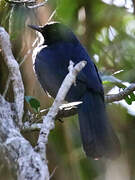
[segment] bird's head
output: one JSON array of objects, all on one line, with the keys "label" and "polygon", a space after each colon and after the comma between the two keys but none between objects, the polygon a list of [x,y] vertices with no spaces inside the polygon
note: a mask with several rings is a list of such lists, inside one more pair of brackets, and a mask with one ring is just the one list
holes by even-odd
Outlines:
[{"label": "bird's head", "polygon": [[43,35],[44,39],[44,45],[49,45],[54,44],[54,43],[63,41],[65,42],[78,43],[78,40],[72,31],[66,26],[62,24],[57,22],[52,22],[54,23],[49,23],[44,26],[29,25],[27,25],[31,28],[39,32]]}]

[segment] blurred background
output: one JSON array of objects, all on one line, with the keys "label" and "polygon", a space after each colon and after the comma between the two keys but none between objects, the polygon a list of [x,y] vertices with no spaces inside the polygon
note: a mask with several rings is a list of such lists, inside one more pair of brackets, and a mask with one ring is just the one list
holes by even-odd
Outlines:
[{"label": "blurred background", "polygon": [[[34,97],[40,101],[41,109],[50,107],[53,100],[44,93],[37,80],[34,73],[33,68],[32,56],[33,50],[37,45],[35,41],[37,34],[27,27],[28,24],[33,24],[44,25],[53,13],[52,21],[59,21],[67,25],[73,30],[87,50],[90,56],[97,66],[102,75],[105,91],[105,93],[117,93],[123,88],[135,82],[135,5],[135,0],[96,0],[92,1],[88,0],[48,0],[43,7],[35,8],[31,8],[27,6],[27,3],[15,3],[10,1],[0,0],[0,25],[6,29],[10,35],[13,53],[20,66],[21,71],[25,88],[25,95]],[[47,153],[50,172],[56,169],[54,174],[52,180],[135,180],[135,102],[134,93],[132,96],[120,102],[107,104],[107,109],[110,120],[120,140],[122,148],[122,153],[119,159],[114,160],[114,161],[103,159],[96,161],[86,157],[82,148],[77,115],[69,118],[64,119],[64,123],[56,122],[56,127],[51,133],[49,137],[48,149]],[[3,61],[1,53],[0,54],[0,94],[4,91],[7,79],[8,79],[8,70]],[[4,166],[6,165],[0,163],[0,180],[11,180],[10,171]],[[35,145],[37,140],[38,132],[30,132],[23,135],[30,141],[32,145]],[[13,101],[12,87],[11,85],[8,90],[7,101]],[[33,111],[29,105],[25,101],[25,114],[28,110]]]}]

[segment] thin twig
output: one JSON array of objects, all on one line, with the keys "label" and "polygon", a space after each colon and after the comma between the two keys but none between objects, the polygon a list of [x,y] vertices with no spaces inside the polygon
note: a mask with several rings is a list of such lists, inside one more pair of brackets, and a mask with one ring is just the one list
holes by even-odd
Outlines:
[{"label": "thin twig", "polygon": [[47,21],[47,23],[51,21],[54,16],[56,12],[56,8],[49,17]]},{"label": "thin twig", "polygon": [[19,67],[23,66],[22,65],[28,57],[33,51],[34,48],[36,44],[39,39],[38,37],[37,37],[32,44],[32,45],[31,49],[28,50],[24,57],[22,61],[20,62]]},{"label": "thin twig", "polygon": [[27,8],[31,9],[38,8],[43,6],[48,2],[46,1],[48,0],[44,1],[40,3],[33,5],[27,5]]},{"label": "thin twig", "polygon": [[[123,100],[123,99],[134,91],[135,91],[135,83],[132,84],[128,87],[126,88],[122,91],[117,94],[107,95],[105,97],[105,102],[108,103],[112,103],[116,101],[120,101]],[[77,114],[77,106],[73,106],[75,105],[71,106],[69,107],[71,108],[63,108],[59,109],[59,110],[55,118],[57,121],[57,119],[69,117]],[[41,127],[37,124],[35,123],[31,125],[29,123],[29,126],[24,124],[24,126],[22,130],[23,131],[33,131],[40,130]],[[38,122],[40,121],[41,122],[42,117],[47,114],[48,109],[43,111],[41,111],[39,119],[38,117],[37,115],[37,119],[38,119],[40,120]],[[34,119],[33,120],[34,122]]]},{"label": "thin twig", "polygon": [[124,89],[124,90],[119,92],[118,94],[114,94],[105,96],[105,99],[106,103],[111,103],[117,101],[119,101],[123,99],[127,96],[130,95],[134,90],[135,92],[135,83],[132,84],[128,87]]},{"label": "thin twig", "polygon": [[53,104],[50,109],[48,113],[43,119],[43,121],[42,128],[41,128],[38,140],[38,143],[36,149],[40,154],[42,159],[46,161],[45,162],[47,161],[46,156],[46,145],[48,141],[48,136],[50,132],[54,127],[54,120],[59,110],[60,105],[62,104],[71,86],[75,81],[77,74],[83,69],[86,64],[86,62],[84,61],[82,61],[79,63],[74,67],[73,66],[73,62],[70,62],[69,71],[68,75],[65,78],[62,84],[54,101]]},{"label": "thin twig", "polygon": [[7,3],[16,4],[21,4],[30,3],[28,4],[32,3],[36,3],[36,1],[34,0],[6,0]]},{"label": "thin twig", "polygon": [[50,180],[54,175],[56,171],[57,167],[58,166],[56,166],[52,172],[50,176]]},{"label": "thin twig", "polygon": [[45,5],[47,2],[47,0],[42,1],[44,2],[37,3],[36,0],[19,0],[21,1],[15,0],[6,0],[6,2],[12,4],[17,4],[15,5],[19,4],[20,5],[21,4],[30,9],[38,8]]}]

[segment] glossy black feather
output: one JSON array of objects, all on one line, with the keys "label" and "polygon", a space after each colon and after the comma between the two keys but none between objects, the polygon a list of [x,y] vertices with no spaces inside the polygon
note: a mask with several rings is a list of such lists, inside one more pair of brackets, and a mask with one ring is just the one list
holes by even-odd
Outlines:
[{"label": "glossy black feather", "polygon": [[87,61],[87,64],[77,77],[77,84],[75,87],[73,84],[67,95],[65,99],[69,102],[76,101],[83,101],[83,103],[78,106],[78,111],[80,127],[81,134],[84,150],[89,157],[98,158],[104,156],[110,158],[117,157],[120,153],[120,146],[119,141],[116,136],[112,128],[107,119],[104,101],[104,94],[101,80],[96,67],[92,60],[90,58],[87,52],[76,37],[71,30],[64,25],[57,23],[53,24],[49,24],[43,27],[36,27],[32,28],[41,32],[44,37],[44,42],[42,47],[40,47],[40,50],[37,54],[35,61],[35,70],[38,78],[44,90],[49,92],[50,95],[55,98],[61,84],[68,72],[69,61],[72,60],[75,64],[83,60]]}]

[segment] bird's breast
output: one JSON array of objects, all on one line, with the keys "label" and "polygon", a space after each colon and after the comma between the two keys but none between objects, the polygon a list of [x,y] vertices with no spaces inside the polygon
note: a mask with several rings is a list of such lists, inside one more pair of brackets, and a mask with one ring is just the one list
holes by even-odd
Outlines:
[{"label": "bird's breast", "polygon": [[68,72],[68,60],[62,56],[60,52],[48,49],[49,48],[44,48],[39,52],[37,54],[35,60],[35,69],[38,79],[42,86],[44,90],[49,92],[49,94],[53,97],[55,97],[57,93],[60,86]]}]

